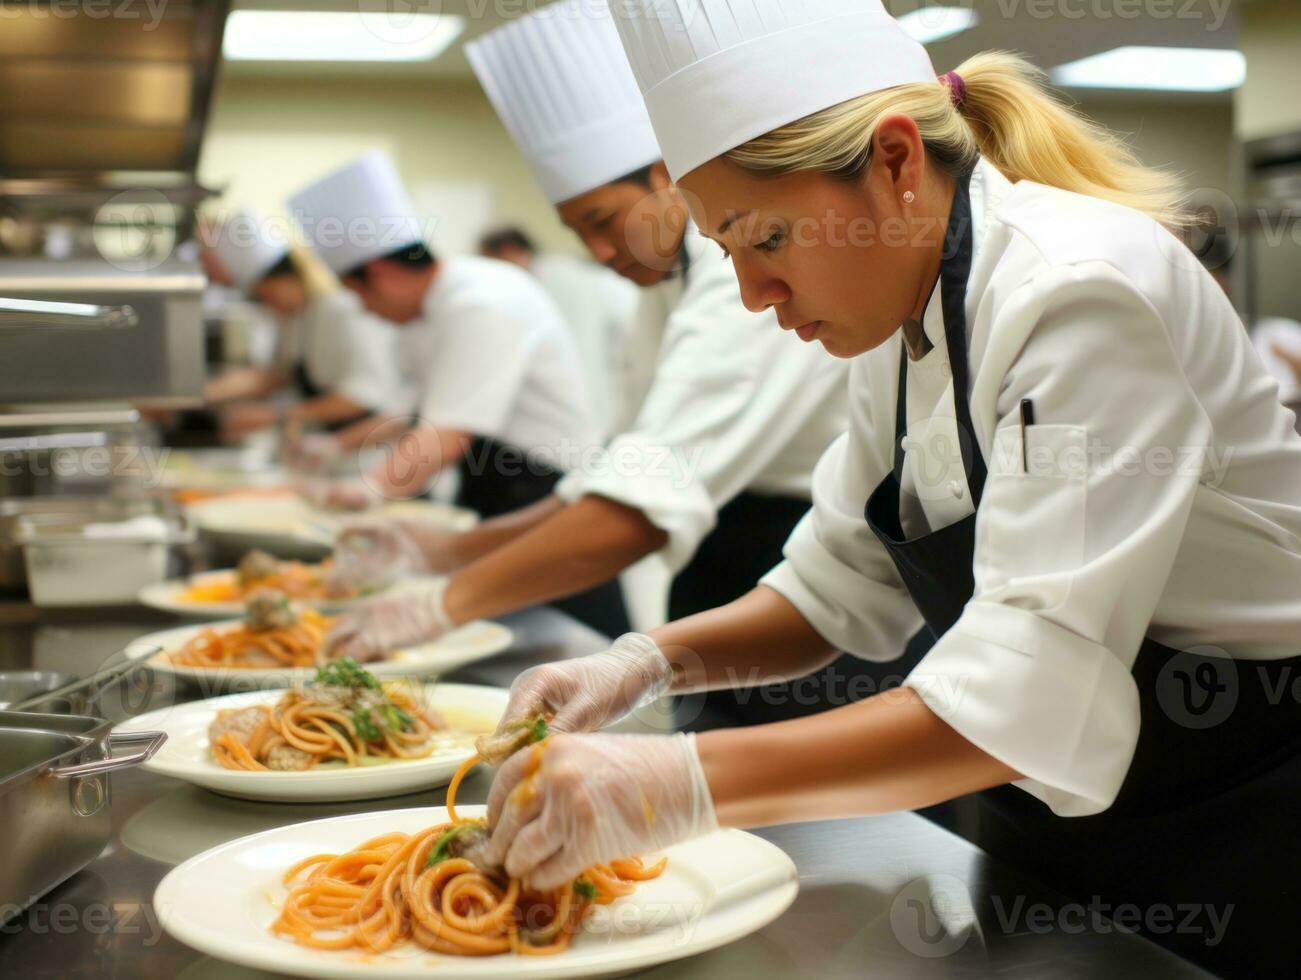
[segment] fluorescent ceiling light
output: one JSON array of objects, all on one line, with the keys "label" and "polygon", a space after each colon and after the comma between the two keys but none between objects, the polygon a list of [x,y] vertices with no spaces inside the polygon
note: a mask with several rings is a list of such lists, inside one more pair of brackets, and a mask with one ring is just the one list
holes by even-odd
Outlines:
[{"label": "fluorescent ceiling light", "polygon": [[435,59],[463,32],[463,17],[438,14],[261,10],[235,10],[227,19],[222,53],[227,60],[348,62],[426,61]]},{"label": "fluorescent ceiling light", "polygon": [[926,6],[898,18],[897,22],[910,37],[922,44],[927,44],[972,28],[979,22],[977,12],[967,7],[933,6]]},{"label": "fluorescent ceiling light", "polygon": [[1237,88],[1245,81],[1246,59],[1240,51],[1229,49],[1205,49],[1174,47],[1125,46],[1062,65],[1052,70],[1051,79],[1058,85],[1076,87],[1201,92],[1219,92]]}]

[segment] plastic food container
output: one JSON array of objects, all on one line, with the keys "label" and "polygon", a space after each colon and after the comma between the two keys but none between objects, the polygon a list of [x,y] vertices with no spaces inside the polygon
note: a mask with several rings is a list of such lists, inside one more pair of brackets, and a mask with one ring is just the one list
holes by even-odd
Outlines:
[{"label": "plastic food container", "polygon": [[187,520],[146,513],[111,522],[100,518],[81,519],[67,515],[31,516],[19,520],[14,537],[23,547],[29,593],[33,604],[40,607],[92,606],[134,604],[141,588],[166,579],[171,547],[193,543],[197,534]]}]

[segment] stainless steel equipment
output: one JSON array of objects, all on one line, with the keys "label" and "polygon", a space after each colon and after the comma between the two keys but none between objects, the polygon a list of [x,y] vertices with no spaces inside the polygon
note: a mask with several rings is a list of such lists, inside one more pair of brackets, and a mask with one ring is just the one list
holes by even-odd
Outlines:
[{"label": "stainless steel equipment", "polygon": [[[109,734],[109,722],[101,718],[0,712],[0,827],[4,828],[0,843],[0,925],[96,858],[110,837],[111,772],[139,764],[150,758],[166,740],[165,732]],[[115,749],[134,748],[130,755],[114,756]]]},{"label": "stainless steel equipment", "polygon": [[[58,262],[26,259],[0,261],[0,323],[5,355],[0,364],[0,398],[11,407],[23,403],[126,400],[164,404],[190,404],[201,395],[204,375],[200,297],[206,281],[197,266],[170,259],[147,271],[132,271],[99,258]],[[24,318],[22,306],[31,314]]]}]

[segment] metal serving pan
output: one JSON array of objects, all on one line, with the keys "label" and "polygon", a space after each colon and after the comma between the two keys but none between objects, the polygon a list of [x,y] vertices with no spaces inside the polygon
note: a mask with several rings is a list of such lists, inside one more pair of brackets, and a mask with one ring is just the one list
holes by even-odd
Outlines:
[{"label": "metal serving pan", "polygon": [[[85,716],[0,712],[0,828],[0,869],[0,926],[40,897],[84,867],[102,851],[110,836],[111,772],[139,764],[151,758],[166,740],[165,732],[110,733],[108,720]],[[114,755],[118,749],[132,749],[127,755]]]}]

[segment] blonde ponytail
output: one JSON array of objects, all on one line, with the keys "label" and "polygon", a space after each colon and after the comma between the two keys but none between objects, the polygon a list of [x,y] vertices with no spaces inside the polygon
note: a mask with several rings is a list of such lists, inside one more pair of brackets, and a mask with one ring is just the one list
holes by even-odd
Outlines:
[{"label": "blonde ponytail", "polygon": [[727,160],[748,170],[775,175],[813,170],[848,179],[861,175],[870,160],[873,133],[880,118],[899,112],[914,119],[929,154],[953,173],[980,154],[1012,181],[1026,180],[1118,203],[1145,213],[1168,226],[1187,222],[1179,180],[1169,173],[1144,167],[1120,138],[1067,107],[1045,87],[1042,72],[1018,56],[1003,52],[988,52],[971,57],[956,70],[966,85],[960,105],[956,107],[947,85],[910,84],[872,93],[826,109],[750,141],[727,154]]}]

